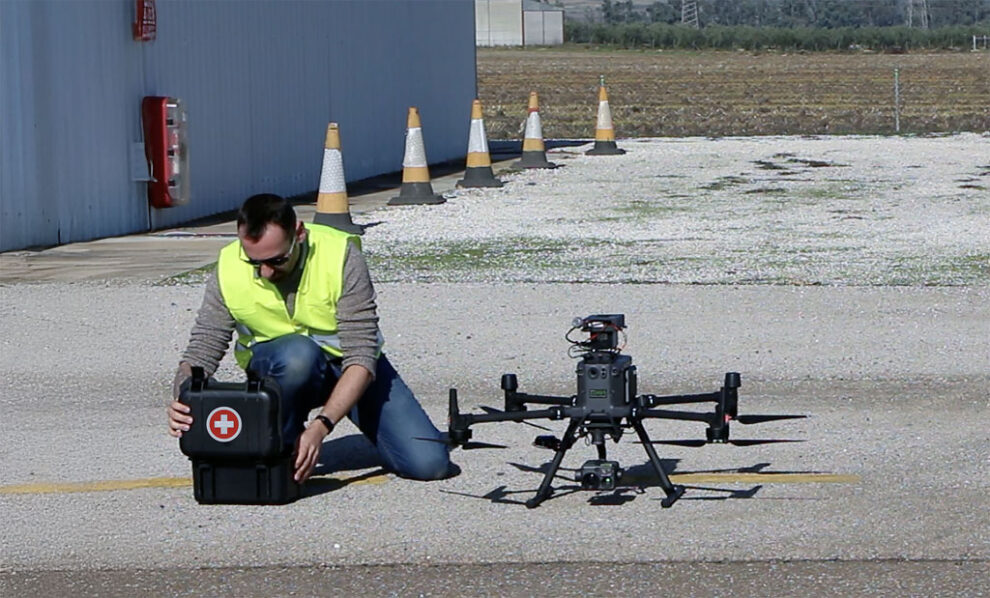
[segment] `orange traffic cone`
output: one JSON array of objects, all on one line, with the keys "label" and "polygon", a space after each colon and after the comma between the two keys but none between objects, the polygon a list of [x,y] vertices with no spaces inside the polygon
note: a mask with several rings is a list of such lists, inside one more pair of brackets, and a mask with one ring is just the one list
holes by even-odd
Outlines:
[{"label": "orange traffic cone", "polygon": [[434,193],[430,180],[419,114],[417,107],[410,107],[408,111],[402,182],[399,195],[390,199],[387,205],[441,204],[445,202],[444,198]]},{"label": "orange traffic cone", "polygon": [[593,148],[585,153],[587,155],[618,155],[627,153],[616,145],[613,126],[604,79],[601,75],[599,93],[599,103],[595,136],[595,142]]},{"label": "orange traffic cone", "polygon": [[482,107],[480,101],[475,99],[472,104],[470,131],[465,173],[464,178],[457,182],[457,186],[465,188],[486,187],[502,187],[504,183],[498,179],[493,174],[482,114]]},{"label": "orange traffic cone", "polygon": [[322,169],[315,216],[312,222],[355,234],[363,234],[364,230],[362,226],[354,224],[350,215],[344,173],[338,123],[329,123],[326,134]]},{"label": "orange traffic cone", "polygon": [[539,111],[538,92],[532,91],[529,96],[528,115],[522,148],[521,159],[513,166],[527,168],[540,168],[549,169],[559,166],[546,160],[545,147],[543,139],[541,121]]}]

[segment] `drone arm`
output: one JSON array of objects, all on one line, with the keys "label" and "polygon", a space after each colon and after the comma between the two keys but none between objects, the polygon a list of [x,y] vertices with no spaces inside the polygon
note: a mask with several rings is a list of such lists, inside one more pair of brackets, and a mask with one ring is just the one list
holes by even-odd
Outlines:
[{"label": "drone arm", "polygon": [[499,412],[480,414],[460,414],[461,421],[465,427],[478,423],[501,422],[506,421],[519,422],[532,419],[554,419],[558,420],[564,418],[564,414],[563,409],[548,409],[536,411],[510,412]]},{"label": "drone arm", "polygon": [[572,403],[574,397],[564,397],[523,393],[517,392],[518,386],[518,381],[515,374],[504,374],[501,379],[501,386],[504,392],[505,411],[510,412],[521,412],[526,411],[526,403],[530,403],[561,406],[566,406]]},{"label": "drone arm", "polygon": [[653,418],[677,420],[690,421],[697,421],[706,423],[710,423],[713,417],[713,413],[703,413],[683,411],[652,409],[644,409],[637,412],[639,417],[646,418]]},{"label": "drone arm", "polygon": [[712,402],[719,402],[720,392],[714,392],[712,393],[678,395],[658,396],[648,394],[637,397],[637,403],[644,407],[650,408],[659,405],[671,405]]},{"label": "drone arm", "polygon": [[572,403],[574,397],[561,397],[557,396],[541,395],[522,393],[513,393],[512,399],[516,404],[528,403],[566,406]]}]

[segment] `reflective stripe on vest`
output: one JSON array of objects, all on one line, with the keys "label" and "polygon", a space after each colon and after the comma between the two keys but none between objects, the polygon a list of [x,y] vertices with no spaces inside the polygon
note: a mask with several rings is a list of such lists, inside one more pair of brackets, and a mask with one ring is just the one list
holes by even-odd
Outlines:
[{"label": "reflective stripe on vest", "polygon": [[251,358],[251,349],[256,343],[264,342],[289,334],[300,334],[310,336],[328,353],[340,358],[342,353],[337,335],[336,306],[342,293],[343,279],[343,265],[349,241],[360,247],[360,240],[356,236],[323,226],[306,224],[308,250],[301,279],[296,293],[294,313],[290,318],[283,298],[273,283],[257,275],[254,267],[248,263],[238,240],[222,248],[218,262],[218,278],[221,294],[237,325],[238,339],[235,346],[235,357],[241,368],[246,368]]}]

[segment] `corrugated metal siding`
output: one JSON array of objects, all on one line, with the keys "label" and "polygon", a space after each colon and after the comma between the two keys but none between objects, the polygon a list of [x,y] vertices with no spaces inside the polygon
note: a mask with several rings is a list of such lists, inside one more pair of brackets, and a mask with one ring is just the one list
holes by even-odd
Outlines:
[{"label": "corrugated metal siding", "polygon": [[[57,208],[53,198],[41,196],[36,175],[37,149],[34,131],[35,112],[34,89],[31,46],[32,42],[31,20],[25,4],[0,4],[0,247],[17,247],[30,244],[36,232],[57,221]],[[25,234],[15,234],[19,228]]]},{"label": "corrugated metal siding", "polygon": [[98,12],[87,2],[0,2],[0,30],[2,91],[0,95],[0,137],[4,149],[0,159],[0,249],[69,242],[136,230],[147,222],[147,208],[127,200],[131,189],[127,154],[138,118],[131,99],[140,96],[140,64],[128,50],[129,36],[118,33],[131,22],[123,3],[102,3]]},{"label": "corrugated metal siding", "polygon": [[[318,184],[326,122],[340,122],[346,175],[349,181],[401,169],[406,111],[411,104],[420,107],[430,162],[459,158],[465,153],[471,101],[476,94],[472,1],[448,0],[158,2],[158,40],[142,44],[129,39],[134,2],[101,0],[0,2],[0,250],[69,242],[163,227],[234,208],[251,192],[274,191],[288,195],[314,190]],[[130,182],[129,151],[132,143],[141,140],[140,99],[147,94],[182,97],[189,112],[191,200],[188,205],[162,210],[148,210],[144,184]]]}]

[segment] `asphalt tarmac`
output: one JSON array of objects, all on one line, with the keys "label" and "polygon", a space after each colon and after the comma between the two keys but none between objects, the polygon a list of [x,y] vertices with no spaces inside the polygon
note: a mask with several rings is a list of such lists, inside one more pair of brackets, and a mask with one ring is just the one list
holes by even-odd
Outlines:
[{"label": "asphalt tarmac", "polygon": [[[439,426],[446,420],[447,388],[457,386],[464,410],[500,404],[499,375],[515,371],[523,391],[565,395],[574,393],[574,365],[562,337],[572,317],[605,310],[627,314],[629,353],[639,368],[639,391],[657,394],[716,391],[725,371],[741,371],[740,413],[798,414],[808,417],[750,426],[733,424],[732,440],[768,441],[694,448],[657,444],[665,467],[688,491],[671,509],[660,508],[663,493],[641,446],[630,435],[609,446],[609,455],[627,468],[626,486],[611,492],[579,491],[572,475],[595,451],[579,443],[567,455],[552,498],[532,511],[521,504],[537,488],[552,453],[532,445],[535,435],[562,432],[556,421],[550,433],[514,423],[477,426],[474,438],[507,447],[452,453],[459,474],[431,484],[403,480],[383,471],[371,446],[346,422],[325,445],[318,472],[299,501],[282,507],[198,505],[193,499],[188,462],[164,430],[171,372],[202,296],[196,286],[149,283],[210,262],[233,231],[229,222],[0,256],[1,401],[6,431],[0,439],[2,538],[0,595],[324,595],[331,593],[411,596],[585,594],[781,595],[986,596],[990,590],[990,428],[990,287],[843,287],[513,284],[383,284],[377,287],[389,355]],[[654,441],[703,438],[703,425],[651,421],[647,427]],[[176,258],[165,266],[155,257],[164,244]],[[234,376],[228,360],[220,372]]]},{"label": "asphalt tarmac", "polygon": [[556,595],[645,596],[662,594],[684,596],[897,596],[987,596],[985,561],[822,561],[772,562],[709,562],[619,563],[585,562],[427,566],[395,565],[345,567],[299,567],[134,571],[62,572],[26,572],[9,575],[0,580],[0,588],[10,595],[31,592],[41,595],[94,595],[123,598],[137,595],[280,596],[324,596],[329,594],[393,596],[523,596]]}]

